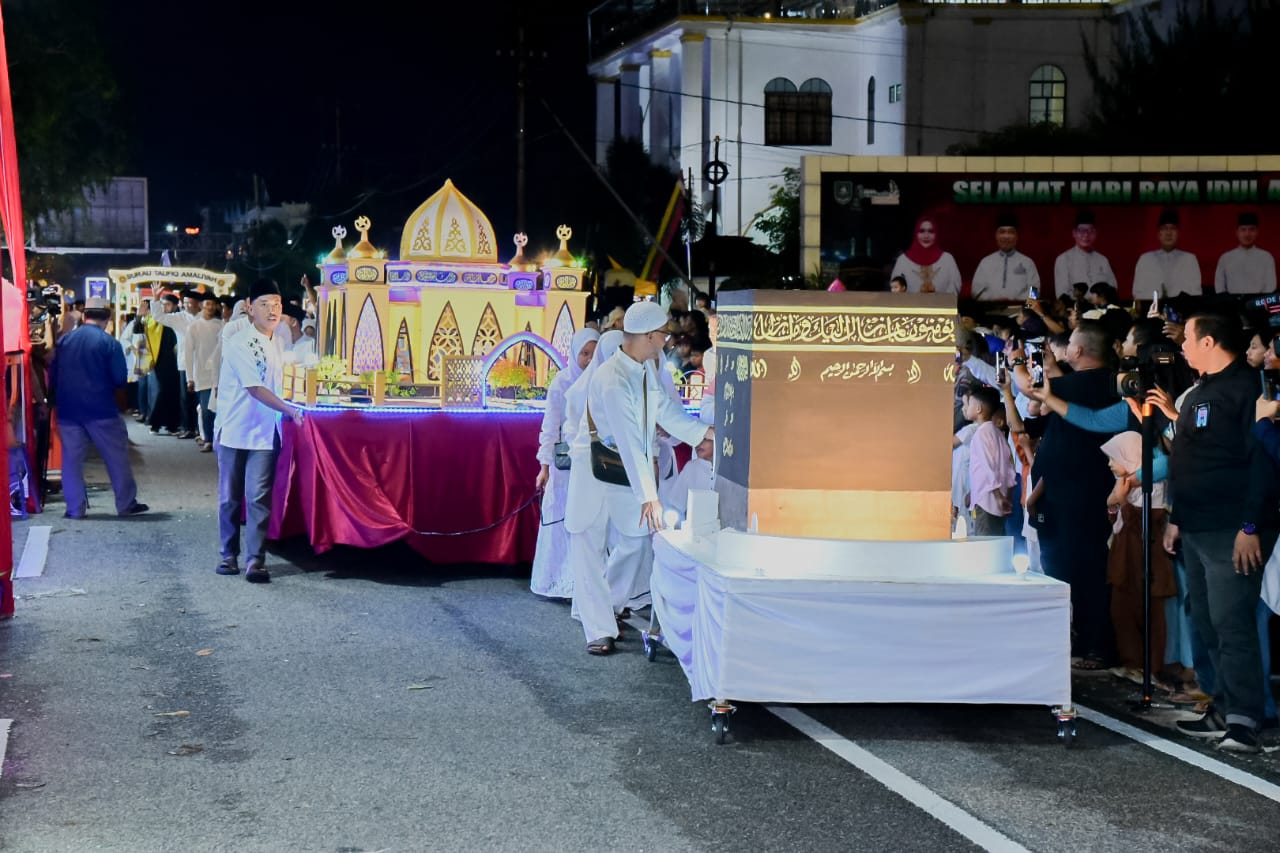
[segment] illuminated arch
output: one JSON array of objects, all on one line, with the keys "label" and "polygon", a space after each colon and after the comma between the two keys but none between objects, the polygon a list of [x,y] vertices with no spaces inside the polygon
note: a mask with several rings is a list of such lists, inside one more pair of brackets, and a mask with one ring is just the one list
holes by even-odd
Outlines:
[{"label": "illuminated arch", "polygon": [[566,362],[549,342],[540,336],[530,332],[521,332],[507,338],[498,344],[484,359],[481,366],[481,406],[487,406],[488,388],[488,376],[493,367],[510,348],[521,344],[528,344],[543,352],[559,370],[564,370]]},{"label": "illuminated arch", "polygon": [[352,373],[358,375],[371,371],[380,372],[384,370],[384,349],[380,319],[371,296],[366,296],[361,308],[357,322],[352,354]]},{"label": "illuminated arch", "polygon": [[406,318],[402,320],[397,335],[394,352],[394,368],[399,375],[413,377],[413,361],[412,344]]},{"label": "illuminated arch", "polygon": [[431,339],[428,355],[427,375],[430,382],[440,382],[442,378],[442,359],[444,355],[460,356],[465,354],[456,316],[449,301],[442,310]]},{"label": "illuminated arch", "polygon": [[471,355],[488,355],[498,344],[502,339],[502,333],[498,319],[491,303],[486,303],[473,340]]},{"label": "illuminated arch", "polygon": [[575,332],[575,323],[568,302],[564,302],[558,314],[550,339],[552,345],[563,358],[567,359],[571,357],[570,352],[572,337]]}]

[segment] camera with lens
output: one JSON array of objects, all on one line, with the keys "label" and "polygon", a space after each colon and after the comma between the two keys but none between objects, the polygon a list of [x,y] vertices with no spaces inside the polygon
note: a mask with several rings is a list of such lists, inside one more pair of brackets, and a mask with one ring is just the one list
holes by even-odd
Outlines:
[{"label": "camera with lens", "polygon": [[41,288],[34,286],[28,288],[27,302],[38,305],[43,309],[42,313],[47,313],[54,316],[60,315],[63,307],[62,289],[57,284]]},{"label": "camera with lens", "polygon": [[1121,364],[1121,369],[1116,378],[1116,389],[1121,396],[1141,401],[1145,399],[1149,392],[1159,387],[1171,392],[1174,386],[1174,368],[1177,353],[1170,349],[1154,349],[1137,357],[1126,357]]}]

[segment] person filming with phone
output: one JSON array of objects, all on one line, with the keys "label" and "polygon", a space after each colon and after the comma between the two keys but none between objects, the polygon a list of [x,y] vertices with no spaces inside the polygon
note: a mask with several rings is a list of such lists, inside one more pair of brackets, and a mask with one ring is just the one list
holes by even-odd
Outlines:
[{"label": "person filming with phone", "polygon": [[[1080,658],[1077,668],[1093,670],[1106,668],[1113,653],[1107,582],[1108,540],[1112,529],[1107,505],[1115,480],[1101,447],[1108,435],[1088,432],[1071,424],[1055,412],[1026,425],[1043,435],[1032,467],[1032,479],[1043,486],[1043,493],[1028,510],[1039,535],[1042,561],[1046,574],[1070,584],[1076,647],[1072,655]],[[1070,404],[1100,410],[1118,400],[1111,362],[1113,351],[1110,336],[1100,323],[1085,320],[1071,333],[1066,355],[1073,372],[1056,377],[1048,376],[1037,386],[1026,351],[1016,350],[1009,354],[1018,390],[1029,396],[1046,382],[1055,396]],[[1051,360],[1044,372],[1052,373]]]}]

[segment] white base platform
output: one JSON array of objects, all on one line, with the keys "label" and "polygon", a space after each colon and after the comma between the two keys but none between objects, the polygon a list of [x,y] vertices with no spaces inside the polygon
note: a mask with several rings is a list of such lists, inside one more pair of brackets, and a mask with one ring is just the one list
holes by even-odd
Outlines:
[{"label": "white base platform", "polygon": [[1011,541],[1007,537],[933,542],[858,542],[771,537],[725,530],[704,539],[679,531],[665,531],[654,537],[655,560],[651,587],[664,643],[676,654],[689,680],[694,700],[710,699],[796,703],[980,703],[1070,705],[1070,602],[1068,585],[1040,575],[1018,576],[1011,567]]}]

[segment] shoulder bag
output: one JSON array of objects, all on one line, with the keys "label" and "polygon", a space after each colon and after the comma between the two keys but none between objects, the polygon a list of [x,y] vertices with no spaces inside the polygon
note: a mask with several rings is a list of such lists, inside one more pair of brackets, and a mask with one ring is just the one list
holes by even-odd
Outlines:
[{"label": "shoulder bag", "polygon": [[[608,484],[629,487],[630,483],[619,452],[603,443],[598,437],[597,428],[591,415],[588,401],[586,412],[591,441],[590,445],[592,472],[595,479]],[[647,376],[643,376],[644,421],[647,426]]]}]

